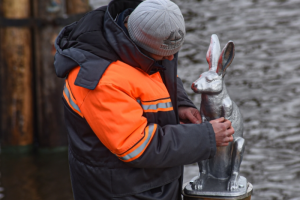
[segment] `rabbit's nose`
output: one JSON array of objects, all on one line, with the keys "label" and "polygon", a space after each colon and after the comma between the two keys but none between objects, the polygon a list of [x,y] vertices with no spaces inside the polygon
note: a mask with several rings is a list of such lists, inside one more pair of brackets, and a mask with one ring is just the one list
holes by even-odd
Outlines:
[{"label": "rabbit's nose", "polygon": [[197,87],[197,83],[192,83],[191,89],[195,92],[199,91],[198,90]]}]

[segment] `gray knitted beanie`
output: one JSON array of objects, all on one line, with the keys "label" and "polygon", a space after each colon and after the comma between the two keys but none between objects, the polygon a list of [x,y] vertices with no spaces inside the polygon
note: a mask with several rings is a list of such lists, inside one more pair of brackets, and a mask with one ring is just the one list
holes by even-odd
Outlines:
[{"label": "gray knitted beanie", "polygon": [[179,8],[176,4],[169,0],[146,0],[139,4],[129,17],[128,22],[128,31],[131,38],[136,44],[138,46],[142,48],[151,53],[161,56],[169,56],[174,54],[178,52],[182,45],[184,40],[185,32],[185,26],[184,19],[181,12]]}]

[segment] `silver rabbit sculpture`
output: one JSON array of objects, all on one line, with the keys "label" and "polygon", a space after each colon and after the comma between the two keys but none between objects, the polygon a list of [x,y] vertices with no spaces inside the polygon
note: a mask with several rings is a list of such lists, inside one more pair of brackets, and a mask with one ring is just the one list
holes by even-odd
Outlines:
[{"label": "silver rabbit sculpture", "polygon": [[206,55],[206,59],[209,65],[209,70],[201,74],[199,78],[192,84],[192,88],[195,93],[201,93],[202,97],[200,113],[201,112],[203,122],[213,120],[224,116],[226,119],[230,120],[235,131],[234,136],[233,134],[234,141],[229,143],[229,145],[224,147],[217,147],[217,151],[215,157],[198,163],[200,173],[198,178],[191,183],[194,190],[203,190],[208,179],[216,179],[226,184],[225,190],[230,191],[238,190],[239,187],[247,187],[243,185],[239,185],[239,171],[243,155],[245,140],[242,138],[243,134],[243,122],[241,114],[238,107],[231,99],[227,92],[224,79],[225,73],[228,66],[230,66],[235,54],[234,43],[229,41],[220,53],[220,45],[218,37],[215,34],[211,36],[211,42]]}]

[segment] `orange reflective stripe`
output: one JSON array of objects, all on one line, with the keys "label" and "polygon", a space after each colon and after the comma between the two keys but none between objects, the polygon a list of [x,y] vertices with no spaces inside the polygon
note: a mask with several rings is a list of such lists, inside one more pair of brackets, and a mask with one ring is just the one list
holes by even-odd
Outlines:
[{"label": "orange reflective stripe", "polygon": [[141,105],[145,113],[146,112],[152,112],[165,111],[169,111],[173,110],[173,108],[172,103],[170,98],[166,99],[160,100],[158,100],[147,102],[141,102]]},{"label": "orange reflective stripe", "polygon": [[73,111],[74,111],[82,117],[83,117],[83,116],[77,104],[76,105],[76,101],[74,97],[73,96],[71,91],[67,80],[66,79],[63,92],[63,96],[66,101]]},{"label": "orange reflective stripe", "polygon": [[150,143],[156,131],[157,125],[155,124],[151,124],[145,128],[144,134],[144,138],[140,141],[131,149],[127,152],[123,154],[119,155],[116,154],[119,158],[125,162],[129,162],[136,159],[140,157],[146,149],[147,147]]}]

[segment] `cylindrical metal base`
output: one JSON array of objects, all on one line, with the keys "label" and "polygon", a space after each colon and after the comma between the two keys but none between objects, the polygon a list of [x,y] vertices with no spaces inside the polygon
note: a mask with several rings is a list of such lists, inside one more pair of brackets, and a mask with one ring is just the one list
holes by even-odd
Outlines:
[{"label": "cylindrical metal base", "polygon": [[182,192],[183,196],[183,200],[251,200],[251,196],[253,191],[253,186],[252,184],[248,182],[247,193],[244,195],[237,197],[219,197],[213,196],[215,197],[205,196],[195,196],[187,195],[184,193],[184,189]]}]

